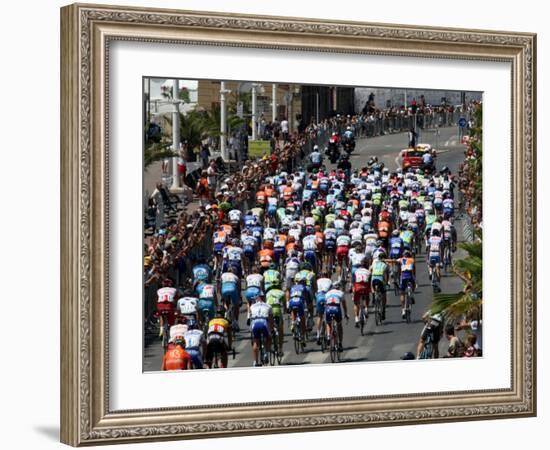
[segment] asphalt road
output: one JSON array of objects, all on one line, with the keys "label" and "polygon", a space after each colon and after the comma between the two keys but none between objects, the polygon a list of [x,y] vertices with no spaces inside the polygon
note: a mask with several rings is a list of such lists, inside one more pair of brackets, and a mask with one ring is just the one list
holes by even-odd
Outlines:
[{"label": "asphalt road", "polygon": [[[361,336],[359,329],[355,328],[354,324],[350,294],[345,294],[350,318],[348,323],[344,320],[344,330],[342,362],[347,363],[370,361],[383,361],[399,359],[405,352],[416,352],[416,347],[423,325],[422,316],[428,308],[432,298],[432,288],[429,281],[425,255],[421,254],[417,258],[417,277],[418,289],[415,294],[415,304],[412,310],[412,320],[409,325],[402,320],[399,299],[393,292],[388,292],[387,303],[386,320],[381,326],[375,326],[373,313],[369,316],[365,336]],[[366,139],[359,139],[355,151],[351,157],[353,167],[363,167],[371,156],[375,155],[391,170],[396,167],[395,158],[399,151],[407,145],[407,134],[402,133]],[[448,166],[454,173],[463,159],[464,146],[460,144],[457,134],[457,128],[442,128],[437,138],[433,133],[421,135],[419,142],[426,142],[438,147],[439,152],[436,161],[437,167]],[[314,341],[309,341],[303,354],[295,355],[292,340],[287,328],[285,319],[285,337],[283,365],[296,365],[330,363],[330,356],[328,352],[323,353]],[[248,327],[245,322],[246,314],[243,306],[240,322],[241,331],[237,334],[235,343],[236,359],[229,359],[229,367],[250,367],[253,361]],[[155,371],[160,369],[162,360],[162,349],[160,341],[155,341],[144,349],[144,371]],[[441,285],[442,292],[455,293],[462,287],[462,283],[456,276],[442,276]],[[458,239],[462,239],[462,225],[459,218],[455,223],[458,233]],[[445,350],[445,343],[442,339],[441,350]],[[453,257],[460,257],[460,249]]]}]

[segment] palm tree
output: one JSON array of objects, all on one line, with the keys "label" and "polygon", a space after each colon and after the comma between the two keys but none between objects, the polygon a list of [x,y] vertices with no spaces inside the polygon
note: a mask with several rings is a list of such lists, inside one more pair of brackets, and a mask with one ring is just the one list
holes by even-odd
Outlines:
[{"label": "palm tree", "polygon": [[144,154],[144,169],[147,170],[154,162],[159,161],[177,156],[174,152],[170,149],[171,145],[170,143],[156,143],[145,147]]},{"label": "palm tree", "polygon": [[481,241],[467,243],[462,243],[458,245],[469,254],[464,258],[456,261],[453,268],[455,273],[464,281],[464,287],[462,291],[454,294],[435,294],[430,309],[431,314],[442,314],[449,322],[456,322],[465,318],[480,320],[482,312],[482,245]]}]

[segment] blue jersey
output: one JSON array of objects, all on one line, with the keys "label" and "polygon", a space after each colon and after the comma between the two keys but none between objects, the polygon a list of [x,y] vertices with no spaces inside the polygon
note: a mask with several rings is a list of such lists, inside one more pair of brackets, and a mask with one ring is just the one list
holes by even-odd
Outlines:
[{"label": "blue jersey", "polygon": [[193,274],[194,280],[198,281],[202,281],[204,282],[209,281],[210,277],[210,268],[208,265],[204,264],[199,264],[193,268]]},{"label": "blue jersey", "polygon": [[243,223],[244,223],[246,227],[252,227],[256,225],[257,221],[257,220],[256,216],[252,215],[245,215],[243,218]]},{"label": "blue jersey", "polygon": [[390,257],[395,259],[396,258],[400,257],[402,252],[403,246],[403,240],[399,237],[391,237],[390,240],[389,244],[390,248]]},{"label": "blue jersey", "polygon": [[300,284],[296,284],[291,287],[290,292],[290,298],[297,297],[301,297],[299,298],[305,299],[307,294],[307,290],[306,286]]}]

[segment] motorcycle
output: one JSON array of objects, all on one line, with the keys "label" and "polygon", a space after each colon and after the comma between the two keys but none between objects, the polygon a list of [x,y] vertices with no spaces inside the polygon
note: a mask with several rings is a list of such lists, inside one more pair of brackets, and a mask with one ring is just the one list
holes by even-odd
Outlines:
[{"label": "motorcycle", "polygon": [[330,163],[335,164],[338,160],[340,156],[340,152],[337,140],[331,138],[329,141],[329,145],[327,150],[326,152],[329,157]]},{"label": "motorcycle", "polygon": [[353,139],[345,139],[343,142],[343,147],[345,151],[349,154],[350,154],[354,151],[355,147],[355,140]]}]

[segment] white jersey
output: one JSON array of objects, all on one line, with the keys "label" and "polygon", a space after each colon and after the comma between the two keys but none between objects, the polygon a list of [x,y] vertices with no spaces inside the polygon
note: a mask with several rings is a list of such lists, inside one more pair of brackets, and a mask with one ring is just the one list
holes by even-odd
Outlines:
[{"label": "white jersey", "polygon": [[313,251],[317,250],[317,241],[315,236],[313,235],[309,235],[305,237],[304,237],[302,243],[303,241],[303,247],[304,251]]},{"label": "white jersey", "polygon": [[165,287],[157,290],[158,301],[159,303],[163,303],[167,302],[170,303],[174,303],[177,291],[175,288],[171,287]]},{"label": "white jersey", "polygon": [[257,320],[267,320],[272,314],[272,307],[268,304],[262,301],[258,301],[250,306],[250,310],[251,326]]},{"label": "white jersey", "polygon": [[202,299],[214,299],[215,295],[215,290],[214,285],[210,284],[204,284],[199,294],[199,298]]},{"label": "white jersey", "polygon": [[429,248],[429,252],[430,256],[439,256],[440,254],[441,241],[441,237],[437,236],[433,236],[428,240]]},{"label": "white jersey", "polygon": [[362,242],[363,236],[363,232],[361,228],[355,228],[350,231],[351,241],[353,243],[358,242]]},{"label": "white jersey", "polygon": [[224,247],[224,258],[234,261],[240,261],[242,257],[243,251],[243,249],[239,247],[234,246]]},{"label": "white jersey", "polygon": [[354,273],[355,283],[364,283],[364,284],[368,283],[368,282],[370,275],[370,271],[365,268],[361,267],[357,269],[356,269]]},{"label": "white jersey", "polygon": [[365,243],[367,247],[371,247],[372,248],[376,247],[376,243],[378,239],[378,238],[377,234],[373,233],[369,233],[364,236]]},{"label": "white jersey", "polygon": [[431,228],[431,230],[432,234],[434,230],[436,230],[440,232],[440,234],[443,227],[443,225],[439,222],[433,222]]},{"label": "white jersey", "polygon": [[351,240],[350,236],[346,235],[339,235],[336,242],[337,246],[345,246],[349,247],[351,242]]},{"label": "white jersey", "polygon": [[257,239],[253,236],[249,234],[247,234],[241,236],[241,240],[243,245],[243,247],[256,247],[257,243]]},{"label": "white jersey", "polygon": [[351,266],[358,266],[362,265],[362,264],[365,259],[365,254],[352,248],[349,252],[349,255],[348,255]]},{"label": "white jersey", "polygon": [[331,290],[327,292],[325,296],[326,302],[326,306],[340,306],[343,300],[344,296],[344,292],[338,289],[331,289]]},{"label": "white jersey", "polygon": [[403,210],[399,213],[401,221],[405,222],[408,221],[409,217],[409,212],[407,210]]},{"label": "white jersey", "polygon": [[301,233],[301,229],[299,228],[294,228],[289,230],[288,235],[294,237],[295,240],[298,241],[300,240]]},{"label": "white jersey", "polygon": [[188,330],[188,326],[184,324],[177,324],[170,327],[170,337],[169,342],[174,342],[177,336],[178,337],[184,337]]},{"label": "white jersey", "polygon": [[332,228],[326,228],[324,231],[325,240],[332,241],[336,240],[336,229]]},{"label": "white jersey", "polygon": [[261,288],[263,280],[263,276],[260,274],[252,274],[247,276],[246,281],[247,287],[256,287]]},{"label": "white jersey", "polygon": [[275,197],[268,197],[268,205],[273,207],[274,206],[276,207],[278,204],[278,199]]},{"label": "white jersey", "polygon": [[195,330],[189,330],[184,336],[186,349],[196,349],[198,350],[203,342],[204,338],[202,330],[193,329]]},{"label": "white jersey", "polygon": [[329,278],[319,278],[317,281],[317,291],[320,292],[328,292],[330,289],[332,285],[332,280]]},{"label": "white jersey", "polygon": [[269,240],[269,241],[273,240],[276,234],[276,229],[268,227],[269,228],[265,228],[263,234],[263,240]]},{"label": "white jersey", "polygon": [[305,220],[305,225],[308,226],[314,226],[315,224],[315,219],[312,217],[306,217]]},{"label": "white jersey", "polygon": [[184,297],[178,300],[178,309],[180,313],[186,315],[194,314],[198,311],[197,310],[198,299],[194,297]]},{"label": "white jersey", "polygon": [[379,247],[380,248],[376,248],[373,253],[373,259],[377,260],[380,255],[381,254],[385,253],[385,251],[384,249]]},{"label": "white jersey", "polygon": [[454,201],[451,199],[447,199],[443,200],[443,208],[448,209],[453,209],[454,207]]},{"label": "white jersey", "polygon": [[335,219],[334,222],[334,228],[337,230],[343,230],[346,222],[342,219]]},{"label": "white jersey", "polygon": [[229,211],[228,215],[231,222],[239,222],[242,214],[240,210],[236,209],[234,209]]},{"label": "white jersey", "polygon": [[286,271],[287,275],[290,274],[296,274],[299,269],[300,265],[300,261],[296,258],[288,258],[285,263]]},{"label": "white jersey", "polygon": [[221,275],[221,280],[222,284],[227,283],[231,283],[238,284],[239,282],[239,280],[238,276],[233,273],[229,272],[226,272]]}]

